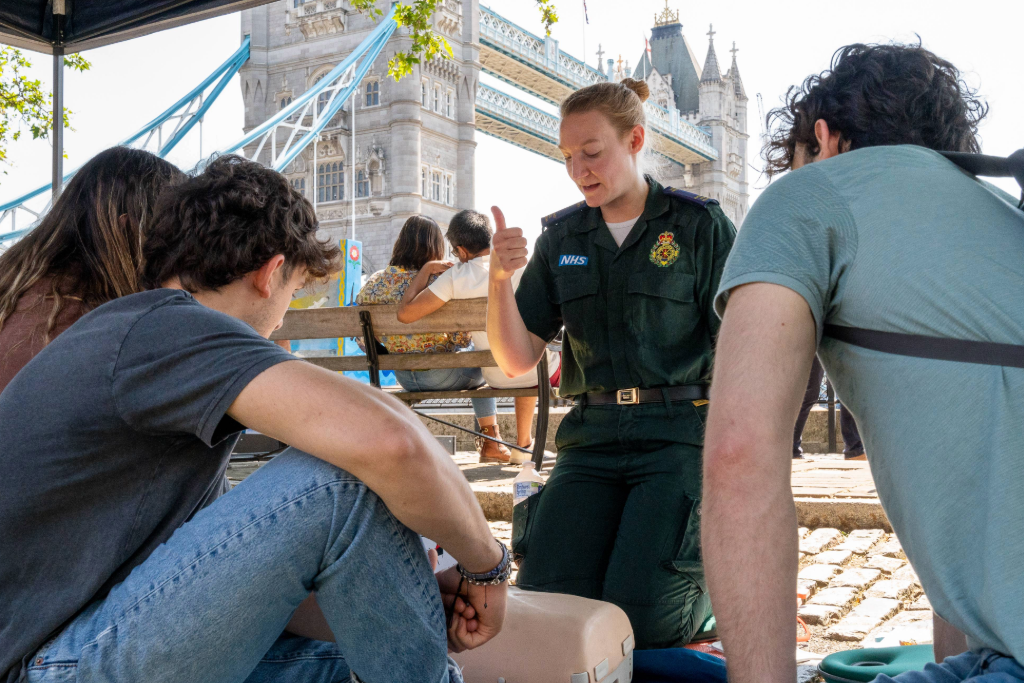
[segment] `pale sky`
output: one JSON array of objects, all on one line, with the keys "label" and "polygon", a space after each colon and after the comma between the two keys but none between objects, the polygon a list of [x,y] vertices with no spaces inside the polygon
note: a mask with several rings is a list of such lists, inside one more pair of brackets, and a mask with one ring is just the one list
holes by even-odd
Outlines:
[{"label": "pale sky", "polygon": [[[778,104],[786,88],[827,67],[834,50],[847,43],[923,40],[924,46],[957,65],[992,107],[980,130],[985,153],[1004,155],[1024,146],[1024,45],[1018,35],[1024,20],[1024,4],[1017,0],[976,0],[968,4],[943,0],[859,0],[840,12],[834,3],[736,0],[726,3],[694,3],[669,0],[669,7],[679,10],[684,34],[701,63],[708,50],[708,23],[714,23],[716,52],[724,70],[731,61],[730,49],[736,41],[740,71],[748,98],[749,163],[760,170],[760,130],[756,94],[761,92],[766,110]],[[93,154],[125,138],[188,91],[239,47],[239,15],[222,17],[84,53],[94,63],[91,71],[66,76],[66,101],[76,130],[66,133],[67,168],[81,164]],[[481,211],[496,203],[502,207],[511,225],[519,225],[532,235],[540,234],[539,217],[582,200],[560,164],[478,133],[476,168],[476,205]],[[561,18],[552,31],[562,49],[596,67],[598,43],[604,47],[605,57],[622,58],[635,66],[649,36],[654,14],[664,8],[664,0],[587,0],[589,24],[583,22],[583,0],[555,0]],[[0,203],[50,180],[50,149],[46,142],[24,140],[10,147],[7,174],[0,177]],[[236,141],[242,134],[243,105],[236,78],[206,116],[203,133],[204,154]],[[542,33],[534,0],[491,0],[489,7],[536,34]],[[198,134],[194,130],[172,155],[171,160],[188,168],[198,159]],[[49,86],[50,57],[33,53],[35,76]],[[486,76],[485,82],[533,103],[537,101]],[[766,182],[750,169],[753,199]],[[1010,179],[998,184],[1016,194],[1016,184]]]}]

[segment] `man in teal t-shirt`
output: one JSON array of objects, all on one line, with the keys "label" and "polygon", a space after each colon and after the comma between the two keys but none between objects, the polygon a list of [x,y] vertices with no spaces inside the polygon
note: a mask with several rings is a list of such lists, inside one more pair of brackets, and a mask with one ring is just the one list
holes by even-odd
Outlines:
[{"label": "man in teal t-shirt", "polygon": [[1024,450],[1024,369],[893,356],[822,337],[826,323],[935,337],[1024,344],[1024,216],[1015,199],[961,171],[934,150],[976,151],[975,126],[984,110],[961,85],[955,67],[917,46],[855,46],[840,49],[830,70],[792,94],[766,151],[771,171],[794,170],[765,190],[746,218],[724,272],[715,307],[724,318],[716,358],[705,457],[704,539],[708,581],[729,663],[731,681],[792,681],[796,527],[789,481],[792,428],[815,349],[841,397],[858,421],[881,502],[937,614],[965,634],[970,651],[924,671],[900,676],[899,681],[1024,680]]}]

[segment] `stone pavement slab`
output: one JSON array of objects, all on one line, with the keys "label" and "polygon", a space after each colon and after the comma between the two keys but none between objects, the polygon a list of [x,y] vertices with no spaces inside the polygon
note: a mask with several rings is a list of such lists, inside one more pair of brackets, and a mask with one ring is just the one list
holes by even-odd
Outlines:
[{"label": "stone pavement slab", "polygon": [[858,595],[858,589],[847,587],[838,587],[836,588],[827,588],[816,593],[808,602],[808,604],[816,604],[836,606],[845,609],[850,608]]},{"label": "stone pavement slab", "polygon": [[898,611],[900,607],[900,601],[883,598],[867,598],[853,609],[850,613],[829,631],[829,637],[836,640],[855,641],[862,640],[866,635],[880,624]]},{"label": "stone pavement slab", "polygon": [[799,541],[799,550],[805,553],[812,554],[819,553],[839,543],[843,539],[842,534],[839,530],[832,528],[820,528],[814,530],[806,537]]},{"label": "stone pavement slab", "polygon": [[[817,529],[828,527],[849,531],[860,529],[891,529],[875,493],[873,480],[866,462],[850,462],[813,456],[809,459],[794,461],[792,475],[793,493],[801,526]],[[479,465],[475,452],[459,451],[454,459],[469,481],[488,518],[511,521],[512,504],[511,483],[519,470],[518,466],[494,464]],[[554,465],[554,459],[546,459],[542,477]]]},{"label": "stone pavement slab", "polygon": [[798,607],[798,616],[802,619],[810,626],[827,626],[832,623],[841,616],[844,610],[837,606],[818,604],[809,604]]},{"label": "stone pavement slab", "polygon": [[853,554],[847,550],[828,550],[813,556],[812,562],[818,564],[823,564],[842,565],[849,561]]},{"label": "stone pavement slab", "polygon": [[876,582],[865,593],[865,597],[879,597],[900,600],[905,600],[911,597],[917,591],[917,586],[912,581],[906,580],[893,580],[889,579]]},{"label": "stone pavement slab", "polygon": [[[932,607],[928,598],[926,595],[922,594],[911,606],[910,611],[925,610],[931,610]],[[921,586],[916,586],[919,588]]]},{"label": "stone pavement slab", "polygon": [[876,580],[881,576],[881,572],[876,569],[854,568],[846,570],[834,578],[830,582],[830,587],[850,587],[858,590],[862,590]]},{"label": "stone pavement slab", "polygon": [[890,539],[883,543],[872,549],[871,555],[880,555],[892,558],[901,559],[907,559],[901,545],[897,538],[893,535]]},{"label": "stone pavement slab", "polygon": [[837,549],[850,551],[859,555],[863,555],[867,553],[869,549],[884,536],[884,532],[880,529],[858,529],[850,532],[846,539]]},{"label": "stone pavement slab", "polygon": [[839,567],[832,565],[816,564],[812,564],[799,571],[798,576],[798,580],[810,580],[822,585],[827,584],[831,578],[841,571]]},{"label": "stone pavement slab", "polygon": [[878,569],[887,574],[891,574],[902,567],[906,564],[906,560],[889,557],[882,555],[870,556],[864,566],[867,568],[873,568]]},{"label": "stone pavement slab", "polygon": [[913,610],[899,613],[869,633],[860,644],[864,647],[894,647],[898,646],[931,643],[933,638],[933,625],[932,612],[928,610]]}]

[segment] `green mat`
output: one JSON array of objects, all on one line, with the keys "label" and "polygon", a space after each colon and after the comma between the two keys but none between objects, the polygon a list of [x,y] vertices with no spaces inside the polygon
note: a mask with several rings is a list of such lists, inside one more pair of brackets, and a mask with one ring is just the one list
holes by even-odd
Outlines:
[{"label": "green mat", "polygon": [[860,649],[834,653],[824,658],[818,667],[819,674],[829,683],[869,683],[879,674],[894,676],[909,671],[921,671],[927,663],[934,662],[933,646],[929,644],[897,647]]}]

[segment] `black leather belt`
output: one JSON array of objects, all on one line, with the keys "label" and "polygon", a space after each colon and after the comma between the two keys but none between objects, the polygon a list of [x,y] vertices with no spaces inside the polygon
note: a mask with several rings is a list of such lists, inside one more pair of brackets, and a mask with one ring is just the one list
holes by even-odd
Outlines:
[{"label": "black leather belt", "polygon": [[707,384],[692,384],[664,388],[648,389],[633,388],[629,389],[622,389],[612,392],[588,392],[582,397],[584,405],[605,405],[609,404],[624,405],[633,405],[645,403],[664,403],[666,391],[670,401],[686,401],[707,400],[709,393]]}]

